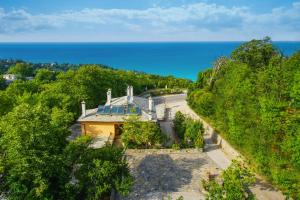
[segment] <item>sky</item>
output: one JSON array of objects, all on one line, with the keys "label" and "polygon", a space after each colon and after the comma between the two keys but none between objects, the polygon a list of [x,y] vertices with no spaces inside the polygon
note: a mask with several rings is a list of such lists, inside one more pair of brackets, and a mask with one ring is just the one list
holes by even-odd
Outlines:
[{"label": "sky", "polygon": [[0,42],[109,42],[170,41],[246,41],[252,39],[259,39],[269,35],[275,41],[300,41],[300,1],[282,0],[179,0],[50,0],[0,0]]}]

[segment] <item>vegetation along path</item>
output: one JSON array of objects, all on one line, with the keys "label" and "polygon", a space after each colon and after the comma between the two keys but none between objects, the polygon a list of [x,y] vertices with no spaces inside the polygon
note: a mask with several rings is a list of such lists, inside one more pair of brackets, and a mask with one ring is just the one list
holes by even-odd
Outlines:
[{"label": "vegetation along path", "polygon": [[[203,123],[205,130],[205,140],[206,144],[204,149],[206,154],[210,159],[214,161],[217,166],[222,169],[227,168],[230,164],[231,159],[235,157],[238,153],[231,149],[230,145],[227,146],[232,151],[226,151],[226,153],[223,151],[219,144],[215,144],[212,140],[212,136],[215,130],[207,123],[202,119],[187,105],[186,98],[186,94],[179,94],[177,95],[173,95],[158,97],[156,98],[164,98],[160,101],[165,103],[168,111],[169,119],[173,119],[177,111],[179,111],[190,116],[195,119],[200,119]],[[259,178],[257,178],[257,183],[250,190],[256,195],[257,199],[264,200],[282,200],[285,198],[280,191],[274,189],[267,183]],[[227,142],[223,140],[223,144]]]}]

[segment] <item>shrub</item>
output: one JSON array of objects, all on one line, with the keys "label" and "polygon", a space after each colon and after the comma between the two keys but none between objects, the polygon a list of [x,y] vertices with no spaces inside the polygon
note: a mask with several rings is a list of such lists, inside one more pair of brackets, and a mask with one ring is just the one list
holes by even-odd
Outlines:
[{"label": "shrub", "polygon": [[[200,121],[194,121],[194,120],[190,118],[186,118],[185,120],[186,126],[184,137],[184,142],[185,146],[191,147],[195,147],[196,146],[196,142],[199,142],[202,140],[203,142],[203,132],[204,132],[202,124]],[[198,143],[198,147],[203,147],[203,145],[201,145]]]},{"label": "shrub", "polygon": [[198,135],[195,140],[194,144],[196,148],[203,148],[205,144],[204,141],[204,139],[202,135],[198,134]]},{"label": "shrub", "polygon": [[255,177],[253,173],[247,168],[236,161],[233,161],[231,165],[225,170],[223,172],[221,176],[223,183],[221,184],[215,180],[205,181],[202,182],[204,188],[208,193],[206,199],[211,200],[250,200],[255,198],[251,192],[250,192],[248,187],[255,182]]},{"label": "shrub", "polygon": [[203,90],[196,90],[192,92],[189,97],[189,104],[194,108],[196,108],[197,113],[198,113],[204,116],[209,116],[213,114],[214,112],[214,104],[213,95],[211,92]]},{"label": "shrub", "polygon": [[175,115],[175,117],[173,121],[174,125],[174,127],[175,131],[180,139],[183,139],[185,130],[186,128],[185,121],[185,117],[181,112],[177,112]]},{"label": "shrub", "polygon": [[203,135],[204,131],[203,126],[201,122],[197,120],[193,120],[192,118],[184,116],[180,111],[175,114],[175,118],[173,122],[175,131],[180,139],[181,139],[181,145],[184,147],[192,147],[203,148],[204,144],[204,140]]},{"label": "shrub", "polygon": [[171,147],[172,149],[176,150],[180,150],[181,146],[180,148],[180,144],[176,143],[173,143]]},{"label": "shrub", "polygon": [[122,141],[125,147],[128,148],[143,148],[158,147],[162,146],[163,142],[165,141],[165,137],[156,123],[152,122],[145,122],[139,121],[137,117],[131,117],[124,123],[122,137]]}]

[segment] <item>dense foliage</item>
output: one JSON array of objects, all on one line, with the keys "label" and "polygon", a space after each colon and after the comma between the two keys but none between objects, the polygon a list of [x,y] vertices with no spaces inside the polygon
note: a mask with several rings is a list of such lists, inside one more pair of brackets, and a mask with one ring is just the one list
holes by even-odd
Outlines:
[{"label": "dense foliage", "polygon": [[139,121],[138,118],[134,117],[129,118],[124,124],[122,130],[122,136],[121,134],[123,145],[127,148],[146,148],[161,147],[166,139],[164,135],[157,124],[153,122],[147,122]]},{"label": "dense foliage", "polygon": [[27,63],[16,63],[15,65],[9,68],[8,73],[17,75],[18,77],[22,78],[29,77],[33,75],[33,69],[32,65],[31,65]]},{"label": "dense foliage", "polygon": [[204,140],[203,136],[204,132],[203,125],[199,120],[194,120],[191,118],[186,116],[180,112],[179,111],[175,114],[175,118],[173,122],[174,124],[174,128],[177,135],[181,141],[181,147],[190,147],[203,148],[204,146]]},{"label": "dense foliage", "polygon": [[252,165],[261,173],[282,189],[289,196],[300,199],[300,114],[299,110],[300,106],[300,52],[296,53],[288,58],[281,55],[268,38],[262,40],[254,40],[244,44],[233,52],[231,58],[224,58],[216,63],[214,69],[200,73],[198,81],[190,89],[188,98],[190,106],[199,114],[208,119],[232,145],[251,161]]},{"label": "dense foliage", "polygon": [[217,180],[210,180],[202,182],[204,188],[208,193],[206,197],[207,200],[254,200],[255,198],[251,192],[250,192],[249,188],[255,181],[255,177],[253,173],[248,169],[240,163],[234,160],[231,165],[227,169],[222,172],[221,179],[222,179],[220,184]]},{"label": "dense foliage", "polygon": [[0,131],[1,135],[0,140],[0,169],[1,179],[0,186],[1,192],[10,199],[99,199],[109,195],[113,188],[121,194],[126,194],[132,183],[132,179],[127,164],[123,159],[123,154],[121,150],[108,147],[99,150],[89,148],[90,139],[80,138],[72,142],[68,142],[66,139],[69,134],[68,125],[74,114],[55,108],[50,109],[42,104],[32,105],[22,103],[2,118],[0,124]]},{"label": "dense foliage", "polygon": [[[99,150],[89,148],[90,139],[81,137],[71,142],[66,139],[70,134],[69,127],[79,115],[80,101],[85,100],[89,109],[95,107],[106,101],[106,92],[108,88],[112,88],[113,96],[124,95],[127,84],[133,85],[136,93],[142,92],[147,89],[169,86],[182,88],[188,85],[189,81],[182,79],[176,79],[172,77],[163,77],[128,71],[119,71],[94,65],[90,66],[83,66],[78,69],[72,69],[65,72],[52,69],[36,69],[34,65],[26,64],[13,64],[10,70],[6,61],[4,72],[22,73],[26,77],[29,73],[21,71],[25,68],[33,66],[34,72],[34,80],[19,79],[0,90],[0,197],[3,195],[10,199],[102,199],[108,196],[112,190],[124,195],[128,193],[132,184],[132,179],[126,162],[123,157],[122,149],[116,149],[112,147],[107,147]],[[153,125],[146,125],[146,129],[157,131]]]},{"label": "dense foliage", "polygon": [[129,168],[123,154],[122,149],[114,147],[105,147],[98,149],[85,148],[90,144],[90,138],[82,137],[70,143],[66,148],[64,152],[67,167],[68,166],[73,166],[72,170],[77,181],[73,179],[73,183],[72,187],[67,187],[69,192],[67,198],[75,196],[75,199],[101,199],[110,196],[113,189],[123,196],[128,194],[133,183],[133,179],[130,173]]},{"label": "dense foliage", "polygon": [[5,89],[6,85],[6,81],[1,75],[0,78],[0,90],[1,90]]},{"label": "dense foliage", "polygon": [[165,88],[161,89],[157,89],[149,90],[143,93],[145,94],[153,97],[157,96],[168,95],[175,94],[179,94],[183,93],[186,88],[180,89],[182,88],[171,88],[173,89],[168,88]]}]

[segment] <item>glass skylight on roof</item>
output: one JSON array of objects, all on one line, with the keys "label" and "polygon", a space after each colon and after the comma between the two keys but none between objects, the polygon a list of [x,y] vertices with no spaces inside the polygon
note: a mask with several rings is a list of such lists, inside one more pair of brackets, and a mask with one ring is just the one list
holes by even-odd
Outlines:
[{"label": "glass skylight on roof", "polygon": [[139,107],[132,105],[116,105],[114,106],[99,106],[98,109],[97,113],[101,115],[141,115],[141,109]]},{"label": "glass skylight on roof", "polygon": [[113,106],[111,110],[111,114],[118,114],[118,107],[117,106]]},{"label": "glass skylight on roof", "polygon": [[118,112],[116,113],[123,115],[121,114],[125,114],[125,110],[124,106],[119,106],[118,108]]},{"label": "glass skylight on roof", "polygon": [[110,106],[105,106],[104,109],[104,114],[110,114],[111,112],[110,113],[111,109]]}]

